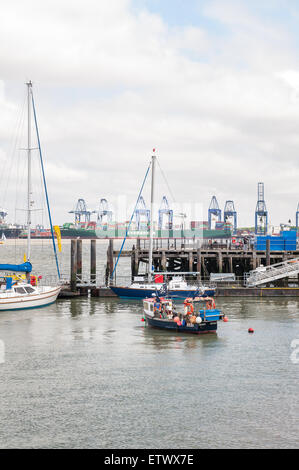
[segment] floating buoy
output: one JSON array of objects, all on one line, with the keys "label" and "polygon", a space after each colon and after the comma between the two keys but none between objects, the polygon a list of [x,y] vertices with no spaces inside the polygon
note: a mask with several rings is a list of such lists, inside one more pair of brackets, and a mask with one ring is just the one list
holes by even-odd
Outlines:
[{"label": "floating buoy", "polygon": [[223,322],[228,322],[228,317],[224,316],[223,318]]},{"label": "floating buoy", "polygon": [[248,331],[248,333],[254,333],[254,329],[253,328],[249,328]]}]

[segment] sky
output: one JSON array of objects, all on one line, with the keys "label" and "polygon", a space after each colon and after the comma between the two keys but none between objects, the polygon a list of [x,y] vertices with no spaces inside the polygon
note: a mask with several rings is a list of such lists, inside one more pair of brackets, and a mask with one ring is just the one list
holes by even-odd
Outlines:
[{"label": "sky", "polygon": [[[294,221],[299,197],[297,188],[299,177],[299,36],[298,30],[299,5],[296,0],[247,1],[239,0],[89,0],[1,1],[0,31],[0,107],[0,205],[9,210],[8,220],[22,217],[21,205],[24,200],[26,152],[19,150],[26,146],[25,131],[20,130],[24,122],[25,81],[32,79],[53,219],[58,225],[74,219],[68,211],[74,209],[78,198],[84,198],[90,210],[98,210],[101,197],[107,199],[118,219],[129,218],[133,208],[154,148],[160,165],[157,169],[156,204],[158,210],[163,195],[167,196],[170,204],[177,212],[187,210],[190,219],[207,219],[207,211],[212,195],[216,196],[222,210],[226,200],[234,200],[239,226],[253,226],[257,196],[257,182],[265,183],[265,200],[272,225]],[[149,180],[143,196],[149,206]],[[36,221],[39,215],[39,204],[36,200]]]}]

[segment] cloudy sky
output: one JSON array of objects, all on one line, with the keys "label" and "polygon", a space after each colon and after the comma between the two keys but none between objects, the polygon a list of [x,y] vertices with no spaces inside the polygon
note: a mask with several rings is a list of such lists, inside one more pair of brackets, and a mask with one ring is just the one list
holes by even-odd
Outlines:
[{"label": "cloudy sky", "polygon": [[[298,202],[299,158],[299,3],[295,0],[114,0],[26,0],[1,1],[0,33],[0,163],[3,169],[0,180],[0,205],[8,208],[12,220],[12,204],[16,199],[13,182],[19,181],[25,155],[17,150],[16,138],[24,105],[26,79],[33,81],[42,144],[54,221],[60,224],[73,218],[68,211],[74,208],[77,198],[84,198],[92,210],[96,209],[101,198],[106,197],[115,207],[120,199],[126,198],[129,211],[136,198],[152,153],[156,147],[160,164],[167,179],[171,194],[162,176],[158,176],[157,200],[167,193],[172,204],[203,204],[205,214],[211,198],[215,194],[222,209],[226,200],[234,199],[240,225],[253,225],[258,181],[265,182],[265,197],[272,224],[294,220]],[[9,163],[12,157],[18,170]],[[148,188],[144,195],[148,202]]]}]

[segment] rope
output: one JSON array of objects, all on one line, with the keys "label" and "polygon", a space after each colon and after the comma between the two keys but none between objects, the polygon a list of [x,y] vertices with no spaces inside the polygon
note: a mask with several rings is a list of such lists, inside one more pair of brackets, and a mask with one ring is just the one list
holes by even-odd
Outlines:
[{"label": "rope", "polygon": [[51,230],[53,247],[55,258],[58,276],[58,277],[60,281],[60,273],[57,254],[54,236],[54,234],[51,215],[49,201],[47,188],[44,169],[42,154],[40,142],[39,132],[37,123],[35,107],[33,95],[32,90],[31,92],[32,103],[33,109],[35,126],[36,130],[38,145],[39,152],[41,165],[43,181],[45,190],[46,200]]},{"label": "rope", "polygon": [[139,194],[136,202],[135,207],[130,219],[123,242],[122,243],[121,248],[118,255],[117,260],[110,278],[112,280],[119,261],[120,256],[122,251],[132,222],[138,203],[139,200],[143,190],[151,165],[151,161],[147,169]]},{"label": "rope", "polygon": [[167,186],[169,192],[173,200],[173,202],[176,202],[175,197],[174,197],[172,192],[165,175],[162,169],[158,159],[156,159],[157,162],[163,178]]}]

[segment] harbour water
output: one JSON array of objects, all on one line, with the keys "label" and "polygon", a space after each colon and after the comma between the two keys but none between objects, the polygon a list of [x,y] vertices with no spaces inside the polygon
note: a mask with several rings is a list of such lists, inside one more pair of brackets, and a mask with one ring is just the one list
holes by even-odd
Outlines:
[{"label": "harbour water", "polygon": [[[0,364],[0,448],[7,448],[172,448],[298,448],[299,438],[299,412],[298,393],[299,363],[292,342],[299,337],[299,300],[293,299],[218,298],[217,305],[224,310],[229,319],[228,323],[219,322],[217,335],[198,337],[150,329],[141,322],[142,309],[140,302],[114,299],[80,298],[69,300],[59,300],[54,305],[41,309],[18,312],[4,312],[0,314],[0,339],[5,346],[4,362]],[[47,264],[49,254],[47,247],[39,257],[40,268]],[[107,249],[104,245],[99,247],[98,262]],[[254,328],[254,334],[248,334],[248,327]]]}]

